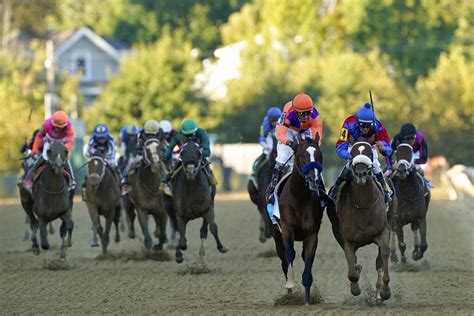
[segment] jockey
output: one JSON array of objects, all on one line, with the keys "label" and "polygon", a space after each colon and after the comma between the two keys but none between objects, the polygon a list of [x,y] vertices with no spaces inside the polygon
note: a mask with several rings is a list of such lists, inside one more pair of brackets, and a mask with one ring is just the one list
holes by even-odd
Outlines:
[{"label": "jockey", "polygon": [[[274,191],[277,184],[281,179],[283,175],[283,171],[286,165],[298,147],[297,140],[297,134],[301,135],[305,138],[310,138],[315,139],[317,134],[319,134],[319,145],[321,144],[322,138],[322,123],[318,112],[314,105],[311,96],[301,93],[295,96],[293,100],[286,103],[284,107],[279,123],[276,128],[276,136],[278,141],[277,148],[277,155],[275,169],[272,176],[272,180],[267,190],[267,203],[273,205],[274,203]],[[324,185],[321,180],[320,191],[323,191],[322,200],[328,199],[325,193]],[[274,218],[272,216],[272,222],[276,223]]]},{"label": "jockey", "polygon": [[123,193],[127,193],[129,182],[129,171],[133,170],[137,167],[139,162],[143,159],[143,147],[145,142],[149,139],[154,138],[158,140],[160,139],[160,134],[159,123],[155,120],[152,119],[145,122],[144,127],[140,132],[138,138],[138,144],[136,152],[137,154],[135,158],[131,161],[123,171],[122,186]]},{"label": "jockey", "polygon": [[113,168],[117,167],[116,156],[115,141],[113,137],[109,132],[109,128],[104,124],[99,124],[94,127],[93,135],[90,140],[86,150],[85,155],[87,158],[91,158],[93,156],[99,156],[105,159],[110,167]]},{"label": "jockey", "polygon": [[264,164],[264,163],[268,161],[269,156],[273,148],[273,136],[275,133],[276,126],[280,117],[282,113],[278,107],[270,107],[267,111],[260,128],[260,132],[259,143],[263,148],[263,152],[255,161],[252,168],[251,180],[256,184],[259,171]]},{"label": "jockey", "polygon": [[[207,158],[211,155],[209,137],[207,133],[203,128],[199,128],[196,122],[190,119],[184,119],[181,125],[181,131],[176,134],[176,135],[169,144],[164,155],[164,161],[171,160],[173,148],[178,144],[183,144],[190,140],[195,140],[199,144],[202,149],[204,168],[209,181],[209,185],[213,186],[218,185]],[[171,196],[171,191],[168,184],[175,170],[178,168],[179,164],[176,164],[172,170],[167,175],[160,186],[160,190],[166,194]]]},{"label": "jockey", "polygon": [[[40,130],[36,135],[32,148],[32,155],[36,155],[38,152],[41,145],[43,145],[43,154],[49,147],[49,142],[56,140],[64,141],[67,152],[69,153],[73,147],[74,137],[74,132],[73,127],[66,113],[62,111],[56,111],[51,118],[45,120]],[[33,177],[39,167],[46,161],[45,154],[40,156],[32,167],[25,179],[28,185],[32,184]],[[68,159],[65,168],[71,179],[71,185],[70,190],[74,190],[76,184],[72,168]]]},{"label": "jockey", "polygon": [[128,160],[130,156],[136,156],[136,151],[138,139],[137,138],[140,131],[139,127],[134,124],[129,125],[125,125],[121,130],[121,134],[118,140],[118,142],[120,145],[122,153],[126,160]]},{"label": "jockey", "polygon": [[[388,133],[383,125],[376,117],[371,104],[365,103],[355,114],[346,118],[343,124],[340,135],[336,145],[336,152],[339,157],[348,161],[341,172],[337,179],[330,195],[333,200],[335,200],[340,186],[347,178],[350,172],[350,162],[352,159],[349,148],[351,145],[349,139],[351,135],[355,141],[367,141],[377,148],[382,155],[387,156],[391,155],[392,151],[390,144],[390,139]],[[377,179],[382,185],[384,191],[385,201],[388,204],[391,200],[391,191],[386,182],[378,160],[377,151],[372,146],[373,158],[373,171]],[[368,139],[376,135],[372,142]]]},{"label": "jockey", "polygon": [[169,144],[175,136],[177,133],[177,132],[172,126],[171,122],[168,120],[161,120],[159,123],[159,127],[161,131],[163,134],[164,140]]},{"label": "jockey", "polygon": [[[416,170],[423,178],[428,188],[433,188],[433,184],[429,180],[424,177],[424,172],[420,165],[426,164],[428,159],[428,147],[426,142],[421,131],[418,131],[415,126],[411,123],[406,123],[402,125],[399,133],[395,135],[393,139],[391,144],[392,152],[396,150],[398,146],[403,143],[409,144],[413,149],[414,159],[414,163]],[[389,170],[392,170],[392,160],[391,155],[386,157],[387,164]]]}]

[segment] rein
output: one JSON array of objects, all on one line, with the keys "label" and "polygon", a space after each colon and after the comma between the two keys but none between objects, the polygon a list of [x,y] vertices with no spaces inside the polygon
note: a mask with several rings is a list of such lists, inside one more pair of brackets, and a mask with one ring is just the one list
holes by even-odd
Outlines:
[{"label": "rein", "polygon": [[[58,191],[49,191],[46,187],[43,182],[43,177],[40,177],[40,179],[39,183],[41,187],[47,194],[54,195],[58,195],[66,191],[67,191],[67,184],[65,180],[64,182],[64,176],[62,176],[63,180],[63,187]],[[47,174],[46,172],[45,174]]]},{"label": "rein", "polygon": [[96,175],[98,175],[100,179],[100,183],[102,181],[106,171],[107,166],[105,160],[103,158],[96,156],[91,158],[90,162],[94,160],[98,160],[103,163],[103,168],[101,174],[93,173],[89,174],[89,176]]}]

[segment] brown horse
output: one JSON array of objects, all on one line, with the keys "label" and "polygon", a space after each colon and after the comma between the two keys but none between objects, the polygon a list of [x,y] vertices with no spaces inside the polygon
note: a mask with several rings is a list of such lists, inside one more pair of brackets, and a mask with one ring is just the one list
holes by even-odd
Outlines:
[{"label": "brown horse", "polygon": [[[405,249],[406,251],[406,245],[404,241],[403,228],[404,225],[410,224],[414,235],[414,249],[411,257],[415,260],[421,259],[428,246],[426,239],[427,226],[426,221],[426,216],[430,200],[430,191],[425,188],[423,179],[421,175],[417,173],[413,158],[413,148],[408,144],[401,144],[397,146],[396,157],[396,163],[394,166],[394,172],[391,177],[395,187],[398,201],[398,207],[394,215],[392,223],[392,230],[397,234],[398,240],[398,244],[401,255],[401,261],[406,263]],[[395,235],[392,235],[391,258],[391,262],[398,262],[395,246],[396,242]]]},{"label": "brown horse", "polygon": [[[281,261],[281,266],[286,278],[286,288],[290,294],[295,286],[293,264],[295,256],[294,241],[303,241],[302,258],[306,264],[302,276],[302,283],[305,288],[305,304],[311,304],[310,290],[313,282],[312,267],[318,243],[318,237],[324,210],[321,206],[319,187],[319,183],[322,179],[322,154],[318,145],[319,135],[317,135],[315,140],[305,140],[298,138],[299,145],[294,157],[294,167],[290,176],[278,186],[279,200],[279,206],[281,218],[281,231],[273,226],[272,233],[274,238],[276,249]],[[339,236],[337,216],[329,216],[333,222],[333,231],[337,239],[342,242]],[[327,209],[335,215],[334,207]]]},{"label": "brown horse", "polygon": [[337,210],[340,222],[340,229],[344,243],[344,249],[348,267],[348,277],[351,282],[351,293],[355,296],[359,295],[361,291],[358,283],[362,266],[357,265],[356,252],[358,248],[374,243],[379,247],[378,255],[376,259],[376,268],[378,275],[376,286],[377,290],[377,298],[385,300],[389,299],[391,295],[389,284],[390,279],[389,275],[388,258],[390,254],[389,242],[390,236],[389,216],[396,205],[395,197],[391,204],[389,214],[387,214],[387,206],[384,201],[384,195],[381,188],[376,184],[372,176],[373,155],[371,146],[369,142],[360,141],[352,145],[351,154],[352,158],[350,181],[340,189],[336,202]]},{"label": "brown horse", "polygon": [[[93,225],[94,231],[98,232],[101,242],[103,254],[106,254],[109,241],[109,235],[112,223],[115,223],[116,231],[115,242],[120,242],[119,225],[121,209],[121,193],[118,180],[113,171],[107,164],[104,159],[98,156],[93,156],[88,164],[88,174],[86,182],[86,202]],[[105,227],[105,233],[100,222],[99,215],[104,216],[106,220]]]},{"label": "brown horse", "polygon": [[131,172],[129,180],[130,182],[129,202],[133,205],[137,212],[138,218],[144,237],[144,242],[147,252],[147,257],[151,256],[152,241],[148,227],[148,215],[152,215],[155,219],[156,227],[155,235],[159,240],[157,247],[158,250],[162,250],[167,238],[166,235],[166,226],[168,217],[162,193],[160,192],[159,188],[164,175],[162,171],[165,169],[164,164],[160,156],[162,152],[161,148],[163,145],[156,139],[151,138],[144,143],[143,154],[143,158],[133,175]]},{"label": "brown horse", "polygon": [[275,136],[273,136],[273,148],[267,160],[260,170],[257,177],[257,186],[250,178],[247,185],[247,189],[251,200],[257,207],[260,214],[260,234],[259,239],[262,243],[266,242],[267,238],[271,237],[270,229],[271,225],[271,222],[266,215],[267,211],[266,195],[266,191],[269,184],[270,184],[275,164],[275,160],[277,155],[276,145],[278,143]]}]

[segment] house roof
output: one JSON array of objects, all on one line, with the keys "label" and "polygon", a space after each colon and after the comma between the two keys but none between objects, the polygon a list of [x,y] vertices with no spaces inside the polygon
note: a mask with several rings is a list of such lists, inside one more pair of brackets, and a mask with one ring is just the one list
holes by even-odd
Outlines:
[{"label": "house roof", "polygon": [[100,49],[106,53],[118,62],[121,56],[120,50],[129,48],[128,45],[117,40],[109,38],[104,38],[100,36],[87,27],[83,27],[77,30],[59,32],[55,34],[51,38],[55,45],[56,49],[54,54],[57,59],[63,54],[82,38],[85,37],[89,39],[92,42]]}]

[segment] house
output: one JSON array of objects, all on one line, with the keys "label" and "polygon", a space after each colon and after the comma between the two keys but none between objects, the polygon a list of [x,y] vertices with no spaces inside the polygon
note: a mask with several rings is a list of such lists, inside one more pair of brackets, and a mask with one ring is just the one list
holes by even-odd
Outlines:
[{"label": "house", "polygon": [[100,36],[88,27],[83,27],[77,30],[60,32],[50,36],[54,46],[55,73],[59,76],[64,73],[71,74],[81,73],[80,86],[80,91],[84,98],[85,105],[91,104],[103,90],[104,85],[108,83],[110,77],[118,72],[120,61],[124,54],[130,53],[130,46],[126,44],[110,38]]}]

